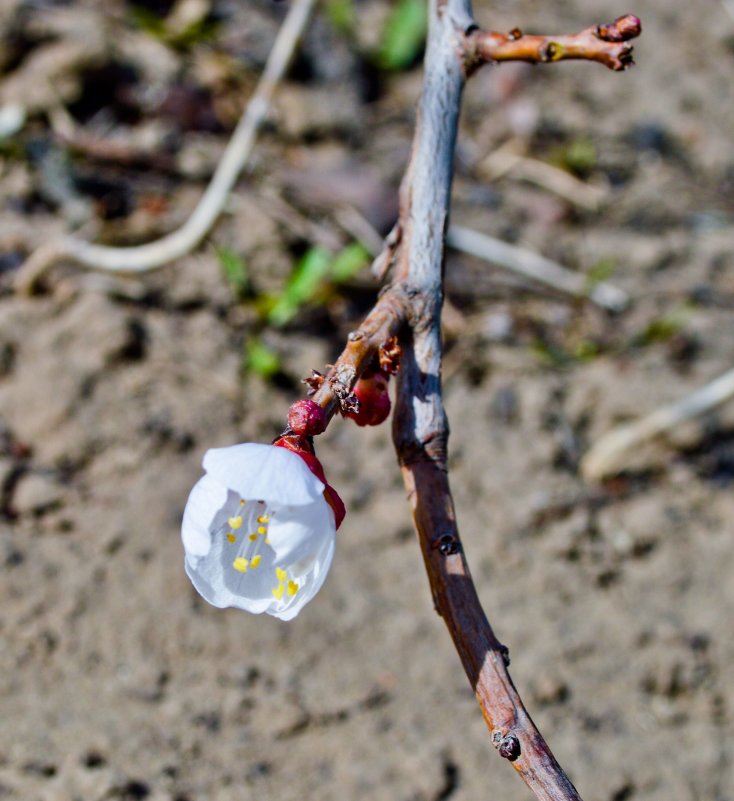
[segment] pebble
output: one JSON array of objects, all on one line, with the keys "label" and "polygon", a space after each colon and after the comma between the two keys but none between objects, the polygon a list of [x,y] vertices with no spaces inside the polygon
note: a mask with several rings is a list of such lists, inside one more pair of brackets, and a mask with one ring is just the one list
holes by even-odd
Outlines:
[{"label": "pebble", "polygon": [[20,479],[13,494],[12,507],[18,514],[38,514],[60,505],[62,501],[62,488],[55,483],[50,477],[37,473],[28,473]]}]

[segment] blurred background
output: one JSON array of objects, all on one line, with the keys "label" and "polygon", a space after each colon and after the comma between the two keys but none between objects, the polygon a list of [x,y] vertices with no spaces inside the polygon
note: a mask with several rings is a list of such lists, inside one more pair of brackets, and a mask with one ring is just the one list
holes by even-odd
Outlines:
[{"label": "blurred background", "polygon": [[[13,294],[12,278],[33,247],[68,232],[118,246],[146,242],[181,225],[195,205],[258,78],[288,4],[258,0],[2,0],[0,21],[0,799],[218,801],[262,798],[433,801],[532,797],[494,750],[446,630],[434,612],[386,425],[365,431],[338,419],[316,445],[327,474],[349,507],[331,576],[318,596],[292,624],[208,607],[184,576],[179,519],[206,448],[250,440],[268,442],[282,429],[289,404],[303,393],[300,378],[332,361],[377,294],[365,264],[396,216],[396,191],[410,151],[426,24],[421,0],[325,0],[315,15],[224,216],[191,255],[158,272],[130,280],[56,265],[31,299]],[[499,0],[474,4],[477,20],[485,28],[559,34],[634,12],[644,21],[634,69],[619,75],[589,63],[485,66],[467,85],[454,188],[454,223],[534,249],[594,282],[607,279],[631,295],[630,309],[616,316],[516,278],[502,269],[450,250],[447,260],[445,392],[450,421],[452,482],[468,558],[487,614],[512,655],[512,675],[536,722],[587,801],[733,799],[734,657],[734,409],[729,408],[640,454],[620,478],[592,487],[579,478],[579,460],[592,442],[615,425],[679,398],[730,367],[734,353],[734,104],[734,18],[728,3]]]}]

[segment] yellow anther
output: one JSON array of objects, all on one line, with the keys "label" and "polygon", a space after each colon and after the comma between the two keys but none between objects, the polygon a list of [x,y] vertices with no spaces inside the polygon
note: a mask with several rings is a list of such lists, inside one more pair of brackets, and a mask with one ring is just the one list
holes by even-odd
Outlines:
[{"label": "yellow anther", "polygon": [[236,541],[236,537],[234,533],[230,531],[227,535],[227,540],[231,543],[235,543]]},{"label": "yellow anther", "polygon": [[265,544],[270,545],[271,543],[270,544],[270,539],[268,538],[265,539]]},{"label": "yellow anther", "polygon": [[261,524],[270,522],[269,521],[269,516],[265,515],[261,515],[257,517],[257,522]]},{"label": "yellow anther", "polygon": [[267,532],[267,528],[264,526],[260,526],[259,528],[258,526],[257,533],[260,534],[264,534]]},{"label": "yellow anther", "polygon": [[230,527],[235,530],[240,528],[242,525],[242,517],[239,515],[228,518],[230,519],[228,521]]},{"label": "yellow anther", "polygon": [[260,554],[253,556],[250,561],[250,566],[251,568],[255,568],[260,564],[262,557]]},{"label": "yellow anther", "polygon": [[275,568],[276,575],[280,583],[281,582],[285,582],[287,578],[287,571],[279,567]]},{"label": "yellow anther", "polygon": [[299,586],[292,580],[287,583],[287,592],[290,597],[294,596],[298,592]]},{"label": "yellow anther", "polygon": [[237,557],[232,564],[233,568],[239,572],[245,573],[247,570],[249,565],[249,561],[243,557]]},{"label": "yellow anther", "polygon": [[281,583],[278,587],[271,590],[274,597],[279,601],[281,600],[285,589],[285,585]]},{"label": "yellow anther", "polygon": [[253,533],[249,535],[248,538],[250,541],[254,541],[256,540],[258,535],[255,533]]},{"label": "yellow anther", "polygon": [[240,499],[239,504],[241,507],[245,505],[246,501],[244,499]]}]

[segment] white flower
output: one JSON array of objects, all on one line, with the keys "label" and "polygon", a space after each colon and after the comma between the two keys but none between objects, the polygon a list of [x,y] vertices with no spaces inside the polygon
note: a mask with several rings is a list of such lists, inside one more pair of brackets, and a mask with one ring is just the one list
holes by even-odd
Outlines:
[{"label": "white flower", "polygon": [[210,603],[218,607],[236,607],[255,613],[266,612],[283,620],[293,619],[322,586],[333,559],[335,544],[335,515],[323,495],[325,487],[298,455],[282,447],[249,443],[207,451],[202,464],[206,473],[193,488],[184,511],[182,527],[186,571],[198,592]]}]

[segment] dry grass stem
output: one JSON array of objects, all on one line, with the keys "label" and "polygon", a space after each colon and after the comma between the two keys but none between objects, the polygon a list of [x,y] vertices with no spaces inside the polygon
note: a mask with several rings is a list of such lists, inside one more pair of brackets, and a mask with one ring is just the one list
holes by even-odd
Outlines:
[{"label": "dry grass stem", "polygon": [[279,32],[256,90],[243,113],[212,178],[204,194],[191,215],[180,228],[156,241],[141,246],[118,248],[93,244],[72,236],[40,246],[26,261],[18,271],[15,284],[19,292],[31,292],[38,281],[51,266],[61,260],[68,260],[90,269],[120,273],[141,273],[157,269],[189,253],[207,234],[223,210],[227,199],[250,155],[257,132],[266,117],[275,88],[283,76],[310,15],[315,0],[294,0]]},{"label": "dry grass stem", "polygon": [[598,481],[604,478],[624,471],[629,465],[632,456],[647,442],[670,433],[683,424],[711,412],[734,397],[734,368],[677,402],[661,407],[640,420],[615,428],[600,438],[590,449],[582,460],[581,471],[586,481]]},{"label": "dry grass stem", "polygon": [[489,262],[576,298],[588,299],[605,310],[613,312],[620,312],[629,305],[629,297],[624,291],[604,281],[591,285],[584,275],[572,271],[552,261],[529,249],[512,245],[467,228],[451,225],[447,235],[447,244],[451,247]]}]

